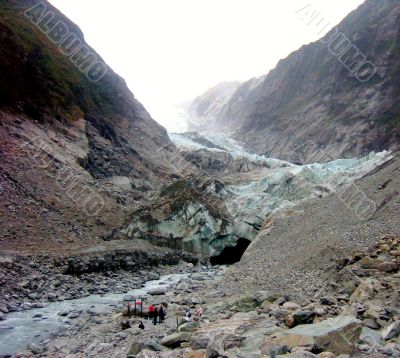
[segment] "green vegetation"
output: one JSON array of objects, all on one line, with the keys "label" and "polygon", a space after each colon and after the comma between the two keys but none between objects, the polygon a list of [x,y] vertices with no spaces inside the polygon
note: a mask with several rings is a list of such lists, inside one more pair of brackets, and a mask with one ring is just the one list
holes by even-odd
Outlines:
[{"label": "green vegetation", "polygon": [[[70,62],[69,58],[62,54],[57,45],[53,44],[41,31],[24,16],[24,9],[19,8],[11,2],[5,1],[0,4],[0,80],[1,84],[0,93],[0,108],[16,111],[22,111],[32,118],[40,120],[48,116],[61,120],[73,121],[83,115],[99,116],[114,120],[121,116],[134,113],[134,105],[129,95],[121,94],[121,89],[125,88],[122,80],[110,70],[108,75],[97,83],[92,83]],[[75,26],[59,13],[60,18],[75,30]]]}]

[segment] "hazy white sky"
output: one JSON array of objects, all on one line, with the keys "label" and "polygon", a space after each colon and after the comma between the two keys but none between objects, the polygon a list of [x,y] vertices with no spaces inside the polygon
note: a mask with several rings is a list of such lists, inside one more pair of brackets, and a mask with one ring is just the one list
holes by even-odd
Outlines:
[{"label": "hazy white sky", "polygon": [[318,39],[316,32],[301,21],[296,12],[308,4],[312,4],[333,27],[351,11],[361,4],[364,0],[322,0],[318,1],[288,0],[272,1],[264,0],[79,0],[49,0],[53,4],[72,20],[80,26],[88,43],[95,49],[116,72],[123,77],[138,100],[142,102],[154,118],[169,129],[178,130],[182,122],[174,110],[174,105],[194,98],[219,82],[226,80],[244,80],[267,73],[277,62],[302,45]]}]

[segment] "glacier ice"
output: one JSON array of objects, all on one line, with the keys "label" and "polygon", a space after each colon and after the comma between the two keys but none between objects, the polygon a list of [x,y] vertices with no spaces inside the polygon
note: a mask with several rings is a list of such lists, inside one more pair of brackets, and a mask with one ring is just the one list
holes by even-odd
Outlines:
[{"label": "glacier ice", "polygon": [[[170,133],[169,135],[174,144],[183,151],[205,151],[209,153],[211,158],[215,152],[227,152],[235,159],[241,159],[245,158],[249,161],[256,164],[265,164],[265,166],[233,178],[222,171],[219,175],[219,179],[226,184],[221,194],[226,207],[232,219],[230,229],[233,236],[246,238],[252,240],[257,236],[258,232],[255,227],[261,228],[268,217],[283,210],[293,207],[303,201],[313,197],[320,197],[334,192],[343,186],[351,183],[391,157],[387,150],[380,153],[371,153],[365,157],[358,159],[340,159],[329,162],[300,165],[293,164],[285,161],[247,152],[233,140],[217,133],[199,136],[183,133]],[[230,235],[230,245],[235,245]],[[215,144],[210,146],[208,142]]]}]

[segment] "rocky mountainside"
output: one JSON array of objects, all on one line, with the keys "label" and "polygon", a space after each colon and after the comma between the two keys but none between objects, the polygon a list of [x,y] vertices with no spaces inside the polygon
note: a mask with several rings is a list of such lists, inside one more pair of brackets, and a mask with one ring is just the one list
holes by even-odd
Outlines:
[{"label": "rocky mountainside", "polygon": [[[121,223],[127,214],[152,197],[162,186],[171,182],[175,171],[167,157],[173,148],[165,129],[156,123],[128,89],[124,81],[106,65],[98,54],[85,43],[83,34],[78,27],[47,2],[21,0],[0,2],[0,107],[0,189],[2,194],[0,234],[2,249],[16,249],[38,252],[42,250],[65,251],[91,245]],[[60,33],[70,34],[60,41]],[[74,53],[71,44],[78,43]]]},{"label": "rocky mountainside", "polygon": [[[330,158],[340,158],[364,155],[372,150],[377,151],[394,147],[400,140],[399,76],[400,32],[400,5],[398,1],[386,0],[380,1],[368,0],[349,15],[320,41],[304,46],[280,62],[268,75],[253,79],[241,85],[227,101],[225,96],[221,102],[225,103],[215,111],[203,111],[203,102],[210,103],[218,102],[218,98],[210,98],[209,92],[194,101],[189,112],[198,129],[205,131],[209,129],[209,118],[216,118],[211,129],[229,132],[246,147],[257,153],[294,162],[313,162],[316,149],[323,148]],[[312,10],[307,9],[297,15],[306,23],[311,22],[310,31],[314,31],[315,22],[311,21]]]}]

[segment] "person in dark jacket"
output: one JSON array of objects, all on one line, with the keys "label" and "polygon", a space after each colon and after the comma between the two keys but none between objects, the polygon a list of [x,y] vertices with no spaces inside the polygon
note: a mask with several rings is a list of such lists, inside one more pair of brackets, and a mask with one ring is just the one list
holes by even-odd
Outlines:
[{"label": "person in dark jacket", "polygon": [[165,315],[165,311],[162,305],[161,304],[159,311],[159,323],[162,323],[164,321]]},{"label": "person in dark jacket", "polygon": [[158,308],[155,308],[153,318],[153,324],[155,325],[157,324],[158,312]]}]

